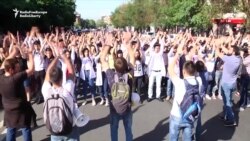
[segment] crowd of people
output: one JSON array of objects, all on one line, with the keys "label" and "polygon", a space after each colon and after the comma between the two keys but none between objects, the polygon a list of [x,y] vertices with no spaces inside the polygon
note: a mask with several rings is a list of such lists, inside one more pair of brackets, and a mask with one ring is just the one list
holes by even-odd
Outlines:
[{"label": "crowd of people", "polygon": [[[224,122],[224,126],[236,126],[236,123],[232,106],[232,95],[240,96],[240,100],[238,104],[238,110],[241,111],[250,106],[248,94],[248,88],[250,72],[250,57],[248,45],[250,45],[250,33],[244,34],[240,32],[234,34],[230,31],[228,36],[211,34],[207,36],[192,36],[190,30],[183,30],[175,34],[169,33],[165,30],[160,29],[153,35],[148,35],[135,31],[126,31],[115,29],[111,31],[105,30],[93,30],[85,32],[77,33],[57,27],[52,31],[48,33],[41,33],[38,27],[34,26],[24,37],[18,32],[14,34],[9,32],[4,36],[0,52],[1,75],[0,76],[0,92],[5,113],[4,122],[7,128],[7,140],[9,141],[15,138],[16,129],[22,128],[23,133],[25,140],[32,140],[31,125],[37,126],[36,121],[36,114],[30,103],[33,100],[38,104],[45,102],[50,98],[51,91],[56,91],[66,97],[72,111],[78,106],[75,104],[79,98],[83,99],[82,106],[86,105],[89,99],[91,99],[91,106],[102,105],[110,107],[111,123],[111,141],[118,141],[118,124],[120,119],[124,120],[127,141],[133,141],[132,128],[132,118],[131,105],[120,105],[119,109],[116,108],[116,103],[112,100],[113,96],[112,91],[114,83],[116,83],[116,77],[124,77],[124,74],[128,74],[126,81],[129,85],[130,89],[130,93],[135,92],[141,96],[140,103],[145,101],[150,102],[155,98],[160,102],[173,100],[173,105],[170,115],[170,141],[178,140],[179,130],[183,130],[183,138],[191,141],[193,133],[197,141],[199,139],[200,121],[202,117],[198,116],[196,132],[192,133],[193,123],[187,123],[183,124],[181,106],[183,100],[191,88],[194,92],[198,89],[200,97],[204,100],[220,99],[223,103],[221,118]],[[75,134],[77,129],[73,129],[71,134],[63,135],[52,134],[51,140],[67,140],[66,137],[79,140],[79,135]],[[61,88],[66,90],[61,92]],[[117,111],[123,111],[122,114]],[[199,87],[192,87],[195,85]]]}]

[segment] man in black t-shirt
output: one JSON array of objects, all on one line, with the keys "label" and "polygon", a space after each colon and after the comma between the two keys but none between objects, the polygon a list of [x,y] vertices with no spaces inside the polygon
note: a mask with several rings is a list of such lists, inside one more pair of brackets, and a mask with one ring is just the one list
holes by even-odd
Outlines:
[{"label": "man in black t-shirt", "polygon": [[27,99],[25,92],[25,88],[24,88],[23,84],[25,80],[29,76],[34,72],[34,64],[33,57],[31,51],[28,54],[28,67],[29,68],[24,71],[20,71],[20,65],[15,57],[17,52],[17,48],[14,48],[12,52],[10,54],[4,61],[1,67],[0,80],[0,95],[2,96],[2,100],[4,111],[4,122],[7,128],[7,131],[6,140],[15,140],[16,130],[20,128],[22,129],[23,136],[25,141],[32,141],[32,136],[30,126],[31,122],[32,108]]}]

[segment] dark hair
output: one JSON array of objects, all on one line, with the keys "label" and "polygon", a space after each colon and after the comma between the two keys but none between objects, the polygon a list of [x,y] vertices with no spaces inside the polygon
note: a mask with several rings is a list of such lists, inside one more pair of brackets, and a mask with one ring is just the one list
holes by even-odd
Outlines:
[{"label": "dark hair", "polygon": [[239,47],[235,46],[232,46],[234,54],[237,56],[241,55],[240,54],[240,50]]},{"label": "dark hair", "polygon": [[38,40],[36,40],[36,42],[35,40],[33,44],[36,45],[40,45],[40,41]]},{"label": "dark hair", "polygon": [[84,54],[87,50],[88,51],[90,50],[88,48],[84,48],[82,51],[83,57],[89,57],[84,55]]},{"label": "dark hair", "polygon": [[134,59],[141,61],[141,55],[139,50],[137,48],[136,51],[137,52],[139,53],[139,56]]},{"label": "dark hair", "polygon": [[63,55],[64,54],[68,52],[69,53],[71,52],[67,49],[64,49],[63,51]]},{"label": "dark hair", "polygon": [[183,68],[189,75],[194,76],[196,72],[196,70],[195,65],[193,61],[187,61],[186,63],[185,61]]},{"label": "dark hair", "polygon": [[143,49],[145,51],[150,47],[149,44],[144,44]]},{"label": "dark hair", "polygon": [[159,48],[160,44],[159,41],[158,43],[157,41],[154,45],[154,48],[158,46]]},{"label": "dark hair", "polygon": [[187,52],[189,53],[193,48],[193,46],[189,46],[188,48],[187,46]]},{"label": "dark hair", "polygon": [[117,52],[117,56],[119,54],[123,54],[122,50],[118,50]]},{"label": "dark hair", "polygon": [[52,49],[48,47],[48,48],[45,49],[45,51],[51,51],[52,53]]},{"label": "dark hair", "polygon": [[51,83],[56,83],[56,84],[60,83],[61,79],[62,81],[62,75],[63,77],[62,70],[58,67],[53,68],[51,71],[50,69],[49,75]]},{"label": "dark hair", "polygon": [[128,72],[128,64],[126,60],[127,59],[125,59],[122,57],[118,58],[116,58],[114,62],[114,66],[116,71],[119,73],[124,74],[124,73]]},{"label": "dark hair", "polygon": [[205,64],[201,61],[199,59],[195,64],[195,65],[197,72],[201,72],[206,70]]},{"label": "dark hair", "polygon": [[12,58],[5,60],[4,67],[5,71],[7,71],[7,72],[11,69],[15,70],[13,69],[15,69],[15,65],[19,63],[18,62],[15,58]]}]

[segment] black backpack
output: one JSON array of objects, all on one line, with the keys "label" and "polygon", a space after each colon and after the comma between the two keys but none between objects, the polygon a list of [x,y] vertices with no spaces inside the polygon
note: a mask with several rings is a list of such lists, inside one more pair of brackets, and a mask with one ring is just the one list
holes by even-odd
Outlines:
[{"label": "black backpack", "polygon": [[180,107],[182,115],[183,122],[191,123],[195,121],[197,119],[201,112],[202,103],[202,98],[199,92],[199,84],[197,80],[195,78],[196,82],[196,85],[190,85],[186,79],[184,79],[185,86],[186,88],[186,92],[180,105]]}]

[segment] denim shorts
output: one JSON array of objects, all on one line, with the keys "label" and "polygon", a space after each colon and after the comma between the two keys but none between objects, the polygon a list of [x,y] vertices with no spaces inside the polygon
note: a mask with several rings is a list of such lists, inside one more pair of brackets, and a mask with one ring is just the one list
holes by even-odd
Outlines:
[{"label": "denim shorts", "polygon": [[23,83],[24,87],[28,87],[31,86],[31,81],[28,77]]}]

